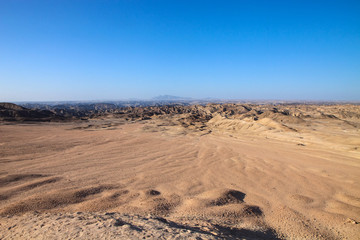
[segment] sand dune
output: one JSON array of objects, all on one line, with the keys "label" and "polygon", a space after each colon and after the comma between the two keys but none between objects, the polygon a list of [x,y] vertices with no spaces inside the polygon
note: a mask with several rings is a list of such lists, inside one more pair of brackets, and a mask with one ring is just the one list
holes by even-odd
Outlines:
[{"label": "sand dune", "polygon": [[[351,113],[324,106],[318,111],[306,111],[305,107],[299,109],[292,115],[281,115],[282,119],[267,114],[255,120],[248,116],[214,114],[210,120],[200,122],[193,120],[187,115],[181,114],[168,118],[161,116],[144,121],[125,122],[117,118],[92,119],[87,122],[22,124],[4,124],[0,126],[0,190],[1,238],[40,238],[45,232],[39,227],[42,220],[46,231],[61,231],[60,238],[95,238],[100,235],[109,238],[116,236],[127,238],[172,238],[181,232],[184,239],[191,237],[200,239],[233,238],[256,239],[260,238],[313,239],[358,239],[360,235],[360,198],[360,138],[358,125],[360,117]],[[91,224],[102,225],[94,232],[88,231]],[[115,223],[119,218],[126,222],[119,227]],[[324,108],[336,117],[324,116]],[[71,229],[67,231],[64,225],[71,222]],[[249,111],[238,108],[239,112]]]}]

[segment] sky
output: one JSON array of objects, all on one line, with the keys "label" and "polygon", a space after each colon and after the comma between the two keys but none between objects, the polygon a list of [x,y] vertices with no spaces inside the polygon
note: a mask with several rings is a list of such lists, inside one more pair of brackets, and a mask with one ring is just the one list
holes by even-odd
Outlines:
[{"label": "sky", "polygon": [[190,98],[211,98],[257,100],[291,100],[360,101],[360,1],[309,1],[305,0],[275,1],[239,0],[235,1],[139,0],[42,0],[0,0],[0,101],[56,101],[146,99],[165,94]]}]

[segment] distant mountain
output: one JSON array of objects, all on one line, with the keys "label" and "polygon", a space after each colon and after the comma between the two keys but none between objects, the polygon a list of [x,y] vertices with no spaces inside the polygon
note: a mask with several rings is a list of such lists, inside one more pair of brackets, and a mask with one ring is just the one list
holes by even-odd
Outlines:
[{"label": "distant mountain", "polygon": [[186,100],[191,100],[191,98],[182,97],[169,95],[160,95],[158,96],[153,98],[153,100],[167,101],[171,101]]}]

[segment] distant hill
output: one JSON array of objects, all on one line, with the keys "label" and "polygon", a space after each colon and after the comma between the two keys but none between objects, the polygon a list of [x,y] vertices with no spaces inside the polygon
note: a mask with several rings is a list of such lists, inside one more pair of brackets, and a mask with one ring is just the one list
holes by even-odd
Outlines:
[{"label": "distant hill", "polygon": [[27,109],[23,107],[12,103],[2,102],[4,103],[0,103],[0,110],[12,110],[16,111],[21,110],[25,110]]},{"label": "distant hill", "polygon": [[187,100],[191,100],[191,98],[179,97],[180,96],[164,95],[160,95],[155,97],[154,96],[153,100],[168,101],[172,101]]},{"label": "distant hill", "polygon": [[7,121],[53,121],[64,120],[64,118],[59,116],[52,112],[47,110],[36,110],[25,108],[15,104],[11,103],[0,103],[0,120]]}]

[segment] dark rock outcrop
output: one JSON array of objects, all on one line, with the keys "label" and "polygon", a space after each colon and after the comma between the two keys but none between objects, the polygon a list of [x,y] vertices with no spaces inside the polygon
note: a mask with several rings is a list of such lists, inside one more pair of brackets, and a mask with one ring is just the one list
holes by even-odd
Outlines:
[{"label": "dark rock outcrop", "polygon": [[0,103],[0,120],[5,121],[58,121],[65,120],[65,117],[56,115],[56,114],[48,110],[34,110],[25,108],[15,104],[9,103]]}]

